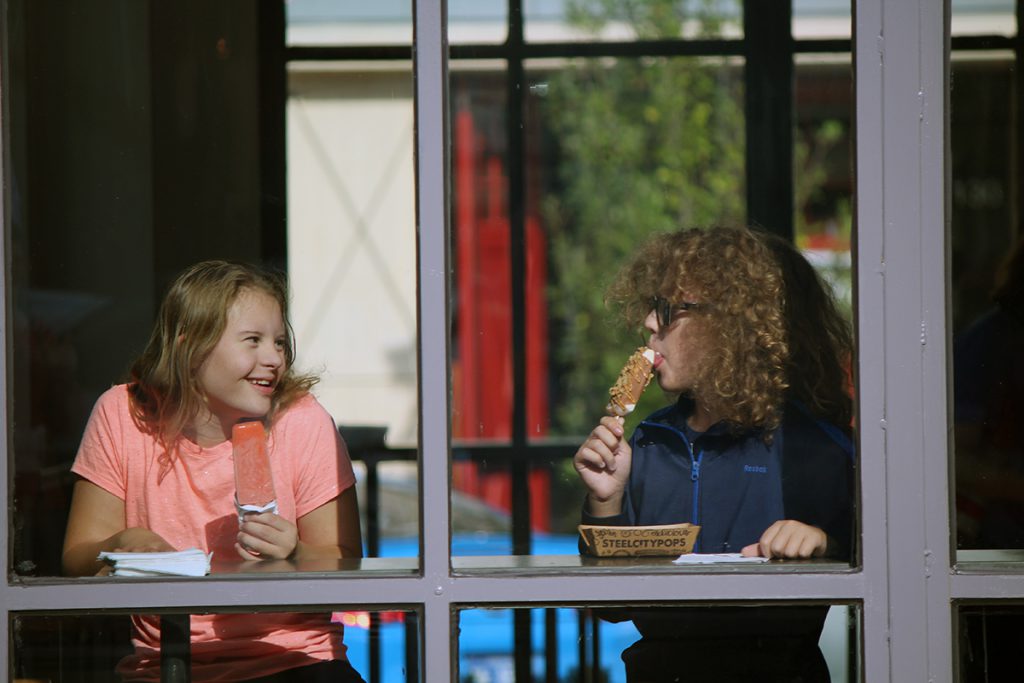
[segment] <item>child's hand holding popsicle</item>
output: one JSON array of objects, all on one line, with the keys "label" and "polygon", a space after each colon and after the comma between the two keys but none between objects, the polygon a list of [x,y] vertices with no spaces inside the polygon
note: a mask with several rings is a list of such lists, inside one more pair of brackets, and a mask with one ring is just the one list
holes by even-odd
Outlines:
[{"label": "child's hand holding popsicle", "polygon": [[263,425],[259,420],[236,424],[233,428],[232,435],[236,490],[236,507],[239,517],[239,531],[235,548],[244,559],[285,559],[291,555],[298,543],[298,533],[296,525],[276,514],[277,508],[272,472],[266,445],[266,437]]},{"label": "child's hand holding popsicle", "polygon": [[617,515],[621,510],[621,500],[628,479],[631,466],[631,449],[624,437],[624,417],[634,410],[641,394],[650,382],[655,355],[653,350],[641,346],[630,356],[609,392],[610,400],[606,407],[606,413],[574,456],[574,466],[588,490],[588,507],[591,514],[598,517]]},{"label": "child's hand holding popsicle", "polygon": [[275,513],[265,512],[263,513],[245,513],[237,538],[236,550],[243,559],[249,560],[272,559],[289,559],[295,551],[298,544],[298,530],[295,524]]}]

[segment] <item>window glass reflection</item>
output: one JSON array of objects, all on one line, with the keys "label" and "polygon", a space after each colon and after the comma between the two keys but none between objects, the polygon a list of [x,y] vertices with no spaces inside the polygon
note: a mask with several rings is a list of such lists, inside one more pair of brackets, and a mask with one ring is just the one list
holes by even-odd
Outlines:
[{"label": "window glass reflection", "polygon": [[852,71],[849,54],[823,55],[797,55],[795,67],[794,94],[795,137],[794,148],[794,221],[795,243],[829,285],[844,314],[853,321],[852,234],[852,144],[851,123],[852,101]]},{"label": "window glass reflection", "polygon": [[955,679],[961,683],[984,683],[988,681],[1012,680],[1020,676],[1020,645],[1024,632],[1024,607],[1012,604],[996,605],[978,605],[962,604],[957,609],[958,625],[957,642],[959,655],[956,662],[959,674]]},{"label": "window glass reflection", "polygon": [[[627,355],[648,333],[619,324],[603,301],[613,274],[645,236],[678,225],[742,224],[744,218],[743,193],[744,176],[742,70],[733,60],[676,58],[574,60],[528,62],[525,107],[525,273],[510,273],[506,194],[509,183],[503,70],[453,70],[453,170],[456,271],[453,428],[466,455],[456,454],[453,466],[455,488],[511,516],[511,472],[500,463],[516,455],[500,446],[513,436],[510,287],[525,290],[526,436],[534,455],[553,452],[549,471],[530,472],[529,523],[534,532],[563,538],[570,549],[581,491],[570,457],[605,406],[609,390]],[[796,71],[795,240],[803,255],[824,277],[848,324],[852,313],[849,55],[801,58]],[[670,401],[653,388],[627,418],[627,433],[644,417]],[[495,371],[490,381],[483,381],[487,365]],[[500,317],[481,323],[487,310]],[[473,448],[473,443],[496,446],[492,450]],[[850,415],[840,420],[848,431]]]},{"label": "window glass reflection", "polygon": [[286,13],[286,43],[290,46],[360,46],[383,45],[411,45],[413,33],[412,24],[412,4],[409,0],[386,1],[367,3],[341,3],[322,0],[288,0],[284,5]]},{"label": "window glass reflection", "polygon": [[[211,680],[211,676],[266,675],[282,671],[310,674],[316,666],[338,681],[379,681],[394,683],[417,680],[417,613],[398,611],[373,612],[351,609],[320,613],[295,613],[287,615],[273,612],[170,615],[19,614],[12,617],[11,671],[15,680],[94,681],[149,680],[158,680],[161,665],[172,659],[191,672],[192,680]],[[309,642],[304,652],[293,639],[284,651],[274,643],[284,631],[272,633],[265,628],[268,622],[286,623],[293,627],[299,623],[316,624],[319,630],[332,633],[331,639]],[[151,627],[154,649],[135,650],[141,646],[139,627]],[[201,642],[204,623],[212,623],[223,637],[212,642]],[[227,656],[229,626],[246,653]],[[186,634],[191,627],[191,644]]]},{"label": "window glass reflection", "polygon": [[847,39],[851,38],[852,17],[850,0],[792,0],[792,31],[794,39]]},{"label": "window glass reflection", "polygon": [[[509,198],[509,155],[507,139],[506,80],[503,65],[492,62],[474,63],[472,69],[457,62],[451,66],[451,110],[453,254],[454,259],[452,341],[452,438],[459,444],[504,444],[512,440],[513,396],[513,337],[512,288],[521,275],[511,273],[511,234]],[[545,340],[528,338],[527,345],[534,347]],[[527,296],[543,296],[542,288]],[[527,208],[527,222],[533,212]]]},{"label": "window glass reflection", "polygon": [[[355,436],[351,455],[361,461],[391,455],[390,479],[416,498],[416,339],[411,66],[407,60],[379,69],[296,66],[285,84],[268,54],[279,54],[280,18],[272,3],[241,3],[226,11],[199,3],[115,5],[85,14],[50,2],[10,2],[10,77],[3,85],[11,106],[10,203],[12,358],[13,568],[20,576],[61,574],[61,548],[75,477],[69,472],[93,404],[113,384],[126,381],[129,362],[144,348],[163,292],[183,267],[211,258],[238,260],[289,272],[299,367],[323,378],[314,391],[347,438]],[[71,88],[80,100],[72,112],[56,94]],[[360,461],[356,470],[363,491],[370,471]],[[288,88],[287,113],[266,103],[284,101]],[[57,40],[44,49],[43,33]],[[299,14],[309,3],[293,3]]]},{"label": "window glass reflection", "polygon": [[413,158],[413,101],[411,64],[393,63],[370,70],[349,65],[293,62],[289,69],[287,113],[288,265],[298,363],[304,367],[323,369],[317,389],[318,398],[342,426],[381,427],[385,444],[395,448],[415,448],[417,440],[415,197]]},{"label": "window glass reflection", "polygon": [[582,492],[577,477],[564,453],[533,453],[525,473],[526,484],[529,488],[529,513],[530,543],[528,551],[514,552],[512,511],[513,475],[510,465],[502,465],[508,458],[456,448],[453,452],[453,490],[451,496],[452,554],[459,557],[522,554],[547,555],[576,555],[578,551],[577,529]]},{"label": "window glass reflection", "polygon": [[597,2],[592,0],[549,0],[544,2],[524,2],[524,35],[528,42],[584,42],[648,40],[675,37],[698,39],[733,38],[742,36],[743,26],[740,0],[704,0],[700,2],[682,2],[678,0],[648,0],[644,2],[622,3]]},{"label": "window glass reflection", "polygon": [[489,44],[505,42],[507,34],[508,0],[450,0],[447,4],[448,14],[448,39],[451,44],[469,43],[474,44]]},{"label": "window glass reflection", "polygon": [[998,54],[954,55],[951,65],[952,223],[952,331],[957,547],[961,549],[1024,548],[1024,441],[1018,427],[1024,386],[1024,244],[1012,200],[1018,148],[1005,142],[1014,138],[1013,108],[1005,93],[1013,91],[1015,65],[1011,58]]},{"label": "window glass reflection", "polygon": [[[607,402],[608,392],[629,352],[645,337],[641,330],[619,325],[604,303],[605,291],[617,269],[649,234],[681,226],[743,223],[744,217],[744,126],[741,65],[725,61],[684,58],[581,60],[559,69],[531,69],[530,127],[528,186],[541,212],[541,225],[548,244],[548,322],[550,345],[548,374],[527,377],[528,383],[551,391],[549,437],[577,437],[587,433]],[[627,425],[664,404],[657,391],[646,392]],[[533,440],[545,435],[530,433]]]},{"label": "window glass reflection", "polygon": [[[9,2],[10,77],[4,84],[4,100],[14,104],[7,122],[14,145],[10,155],[11,333],[12,401],[14,570],[27,576],[60,574],[60,549],[72,482],[69,468],[96,397],[124,376],[128,361],[143,349],[161,293],[180,268],[215,254],[255,262],[273,262],[280,252],[284,229],[262,210],[263,170],[270,152],[255,112],[260,112],[259,4],[239,4],[227,12],[201,4],[109,4],[102,7],[70,8],[51,2]],[[61,93],[76,92],[76,107],[69,108]]]},{"label": "window glass reflection", "polygon": [[585,524],[622,527],[689,523],[700,527],[693,549],[705,553],[730,553],[786,559],[820,557],[848,560],[852,556],[854,505],[853,403],[848,378],[853,346],[850,326],[806,257],[783,238],[744,228],[682,229],[654,236],[638,245],[608,289],[608,300],[621,311],[624,322],[647,331],[647,367],[623,369],[626,381],[651,371],[669,404],[644,418],[630,434],[612,411],[595,425],[573,459],[587,493],[582,519]]},{"label": "window glass reflection", "polygon": [[[795,606],[764,605],[736,606],[671,606],[647,607],[555,607],[543,609],[463,609],[458,612],[459,631],[458,650],[459,680],[475,682],[518,679],[529,674],[533,680],[558,681],[592,680],[605,682],[690,680],[695,681],[747,680],[755,669],[764,680],[792,680],[848,682],[859,681],[859,608],[845,605]],[[770,634],[755,635],[770,625]]]},{"label": "window glass reflection", "polygon": [[1013,36],[1017,31],[1017,20],[1014,0],[951,0],[951,36],[974,35],[990,35]]},{"label": "window glass reflection", "polygon": [[623,359],[622,352],[636,345],[637,333],[613,325],[601,299],[610,274],[636,240],[682,215],[696,223],[742,220],[743,130],[740,69],[724,61],[658,58],[529,64],[525,104],[525,272],[512,274],[507,192],[509,188],[504,71],[479,64],[467,69],[453,62],[452,85],[454,249],[453,434],[468,457],[454,453],[453,488],[511,515],[511,474],[505,462],[513,453],[500,450],[513,436],[511,288],[522,287],[525,293],[525,434],[532,448],[561,453],[547,469],[531,457],[529,526],[536,532],[563,536],[571,548],[580,491],[569,458],[586,426],[586,415],[599,414]]}]

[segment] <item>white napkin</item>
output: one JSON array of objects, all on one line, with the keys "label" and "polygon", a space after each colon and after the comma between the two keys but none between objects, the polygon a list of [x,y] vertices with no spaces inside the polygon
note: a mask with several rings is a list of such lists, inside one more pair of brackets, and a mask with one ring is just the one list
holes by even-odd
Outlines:
[{"label": "white napkin", "polygon": [[191,548],[186,550],[170,552],[100,552],[97,559],[113,565],[113,576],[204,576],[209,573],[212,553],[207,554],[197,548]]},{"label": "white napkin", "polygon": [[238,518],[239,528],[243,524],[245,514],[250,513],[260,513],[267,512],[278,513],[278,507],[276,499],[271,501],[265,505],[261,506],[250,504],[241,505],[235,496],[234,502]]},{"label": "white napkin", "polygon": [[690,553],[681,555],[672,562],[675,564],[705,564],[728,563],[760,563],[767,562],[768,558],[758,556],[752,557],[745,557],[738,553],[723,553],[713,554]]}]

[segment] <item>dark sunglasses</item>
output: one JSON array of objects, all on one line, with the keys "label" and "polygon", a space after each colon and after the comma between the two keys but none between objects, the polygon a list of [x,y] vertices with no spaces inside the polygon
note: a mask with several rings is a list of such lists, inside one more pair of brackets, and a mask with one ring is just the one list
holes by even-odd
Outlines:
[{"label": "dark sunglasses", "polygon": [[660,296],[655,296],[651,298],[651,310],[655,311],[659,326],[662,327],[668,327],[673,321],[676,312],[683,311],[706,309],[709,305],[705,303],[687,302],[682,302],[674,303]]}]

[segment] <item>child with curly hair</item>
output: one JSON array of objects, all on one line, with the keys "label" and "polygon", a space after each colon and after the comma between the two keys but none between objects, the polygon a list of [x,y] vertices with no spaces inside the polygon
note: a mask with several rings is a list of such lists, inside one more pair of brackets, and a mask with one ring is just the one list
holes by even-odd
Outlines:
[{"label": "child with curly hair", "polygon": [[[76,577],[106,572],[96,555],[101,551],[171,551],[196,547],[217,557],[247,560],[361,557],[362,549],[352,464],[332,418],[309,392],[317,378],[294,372],[294,341],[288,319],[285,281],[274,274],[248,265],[223,261],[206,261],[185,270],[172,285],[163,302],[150,342],[131,368],[129,381],[106,390],[94,406],[72,470],[77,475],[62,554],[65,573]],[[217,614],[191,616],[192,679],[198,681],[363,681],[346,660],[341,625],[332,623],[329,614]],[[275,487],[277,512],[246,513],[241,524],[235,507],[232,429],[237,422],[261,420],[268,432],[267,445]],[[117,670],[126,681],[160,680],[160,625],[158,617],[132,616],[135,653],[122,660]]]},{"label": "child with curly hair", "polygon": [[[637,251],[610,288],[609,300],[620,305],[626,322],[647,329],[657,383],[675,402],[644,419],[627,441],[621,417],[604,416],[575,454],[574,465],[587,490],[582,522],[607,525],[651,525],[690,522],[701,526],[695,551],[777,558],[850,557],[853,521],[853,451],[851,439],[852,403],[847,372],[852,345],[849,327],[828,291],[806,259],[786,241],[742,227],[683,230],[654,237]],[[630,680],[672,681],[683,671],[689,680],[733,680],[729,675],[747,676],[743,663],[759,657],[758,678],[772,680],[828,681],[828,671],[817,645],[826,607],[717,607],[632,610],[629,614],[644,637],[623,654]],[[681,646],[700,648],[702,655],[677,666]]]}]

